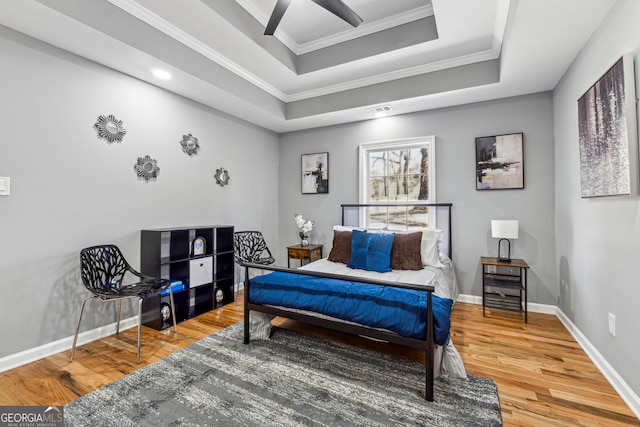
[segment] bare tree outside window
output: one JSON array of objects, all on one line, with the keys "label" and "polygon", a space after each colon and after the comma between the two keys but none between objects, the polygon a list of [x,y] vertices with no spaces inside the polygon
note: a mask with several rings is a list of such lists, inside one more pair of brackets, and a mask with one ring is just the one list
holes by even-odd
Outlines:
[{"label": "bare tree outside window", "polygon": [[[423,201],[427,203],[435,201],[431,193],[436,184],[432,181],[435,176],[430,169],[432,162],[436,159],[429,159],[433,154],[433,139],[426,139],[418,142],[401,141],[400,143],[380,144],[364,150],[364,158],[361,157],[361,166],[367,170],[361,170],[361,178],[366,180],[366,189],[361,185],[361,191],[365,191],[364,203],[417,203]],[[428,223],[428,209],[424,207],[412,207],[410,211],[405,207],[374,207],[369,209],[367,222],[369,227],[391,227],[393,223],[404,224],[408,221],[416,227],[426,227]]]},{"label": "bare tree outside window", "polygon": [[369,199],[373,202],[396,202],[425,201],[429,199],[428,148],[414,148],[412,149],[378,151],[369,153]]}]

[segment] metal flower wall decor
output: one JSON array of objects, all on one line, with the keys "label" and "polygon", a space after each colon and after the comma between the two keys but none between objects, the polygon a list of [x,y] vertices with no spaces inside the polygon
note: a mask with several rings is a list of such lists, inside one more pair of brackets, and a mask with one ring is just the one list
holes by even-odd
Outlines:
[{"label": "metal flower wall decor", "polygon": [[184,152],[190,156],[197,153],[199,149],[199,144],[198,139],[190,134],[186,135],[183,135],[182,140],[180,143],[182,146],[183,153]]},{"label": "metal flower wall decor", "polygon": [[230,178],[229,174],[227,170],[223,168],[218,168],[215,175],[216,183],[222,187],[223,187],[228,184]]},{"label": "metal flower wall decor", "polygon": [[147,181],[157,178],[160,170],[155,159],[150,158],[148,155],[144,157],[139,157],[137,160],[137,164],[134,165],[134,168],[138,177],[142,178]]},{"label": "metal flower wall decor", "polygon": [[122,142],[126,131],[123,126],[123,122],[117,119],[112,115],[106,115],[108,116],[100,115],[93,127],[96,131],[99,139],[105,139],[109,143],[118,142]]}]

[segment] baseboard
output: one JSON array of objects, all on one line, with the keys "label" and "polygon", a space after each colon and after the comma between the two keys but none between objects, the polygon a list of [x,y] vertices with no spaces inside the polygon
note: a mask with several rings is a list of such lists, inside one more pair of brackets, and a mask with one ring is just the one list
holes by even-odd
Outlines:
[{"label": "baseboard", "polygon": [[[73,335],[41,346],[0,358],[0,373],[62,352],[70,350],[73,344]],[[77,347],[81,345],[112,335],[116,333],[116,322],[91,330],[83,332],[78,335]],[[121,320],[120,327],[121,331],[137,326],[138,316],[133,317]]]},{"label": "baseboard", "polygon": [[[556,315],[557,307],[553,305],[542,304],[536,303],[528,303],[527,306],[528,311],[531,312]],[[458,302],[469,303],[478,305],[482,305],[482,297],[473,295],[464,294],[460,294],[457,300]]]},{"label": "baseboard", "polygon": [[[544,304],[530,303],[527,308],[532,312],[556,315],[593,362],[637,417],[640,418],[640,399],[614,369],[565,314],[559,307]],[[0,373],[71,349],[73,342],[73,335],[41,346],[0,358]],[[116,323],[114,323],[80,333],[78,337],[77,347],[116,333]],[[461,302],[482,305],[482,297],[472,295],[461,294],[456,301]],[[137,326],[137,316],[121,320],[120,329],[122,331]],[[239,290],[243,289],[243,284],[239,283]]]},{"label": "baseboard", "polygon": [[[615,370],[564,313],[561,309],[556,306],[533,303],[528,303],[528,311],[538,313],[556,315],[589,357],[629,407],[636,417],[640,418],[640,399]],[[482,297],[473,295],[461,294],[456,301],[461,302],[482,305]]]},{"label": "baseboard", "polygon": [[[62,352],[70,350],[73,344],[73,335],[44,345],[0,358],[0,372],[4,372],[27,364]],[[78,335],[78,340],[77,347],[105,337],[115,334],[116,330],[116,322],[91,330],[83,332]],[[138,319],[137,315],[120,321],[120,330],[123,331],[137,326]],[[241,282],[236,285],[236,291],[244,290],[244,282]]]},{"label": "baseboard", "polygon": [[482,297],[477,296],[473,295],[464,294],[460,294],[457,299],[456,301],[459,302],[481,305],[482,303]]},{"label": "baseboard", "polygon": [[557,307],[556,314],[559,319],[584,350],[592,361],[622,398],[629,407],[636,417],[640,418],[640,398],[629,386],[615,370],[566,315],[560,308]]}]

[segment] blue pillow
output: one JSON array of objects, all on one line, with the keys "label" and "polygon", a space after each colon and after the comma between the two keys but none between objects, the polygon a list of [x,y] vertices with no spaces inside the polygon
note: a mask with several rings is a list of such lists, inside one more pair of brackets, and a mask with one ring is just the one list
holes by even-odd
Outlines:
[{"label": "blue pillow", "polygon": [[350,260],[347,266],[354,269],[366,269],[367,254],[369,243],[369,238],[370,234],[359,230],[352,230],[352,240]]},{"label": "blue pillow", "polygon": [[391,260],[391,252],[395,234],[389,233],[381,233],[379,234],[370,234],[369,245],[367,253],[367,270],[379,272],[388,272],[392,271],[390,266]]},{"label": "blue pillow", "polygon": [[390,266],[391,260],[391,251],[395,234],[379,233],[368,233],[357,230],[353,230],[352,235],[352,245],[351,258],[348,267],[353,268],[379,272],[388,272],[392,271]]}]

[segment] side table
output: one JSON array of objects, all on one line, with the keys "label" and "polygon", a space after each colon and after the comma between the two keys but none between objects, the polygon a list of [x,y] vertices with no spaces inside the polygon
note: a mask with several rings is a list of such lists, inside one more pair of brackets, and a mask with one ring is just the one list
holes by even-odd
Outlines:
[{"label": "side table", "polygon": [[[527,296],[527,273],[529,266],[523,259],[511,259],[511,262],[507,262],[499,261],[495,258],[487,257],[481,257],[483,286],[482,292],[483,302],[483,317],[487,307],[523,312],[525,317],[525,323],[528,323]],[[500,292],[502,290],[506,291],[504,293]]]},{"label": "side table", "polygon": [[288,267],[290,268],[290,259],[296,259],[300,260],[300,264],[302,267],[304,259],[309,263],[315,261],[322,258],[322,249],[323,245],[319,244],[311,244],[304,246],[298,244],[287,247],[288,257]]}]

